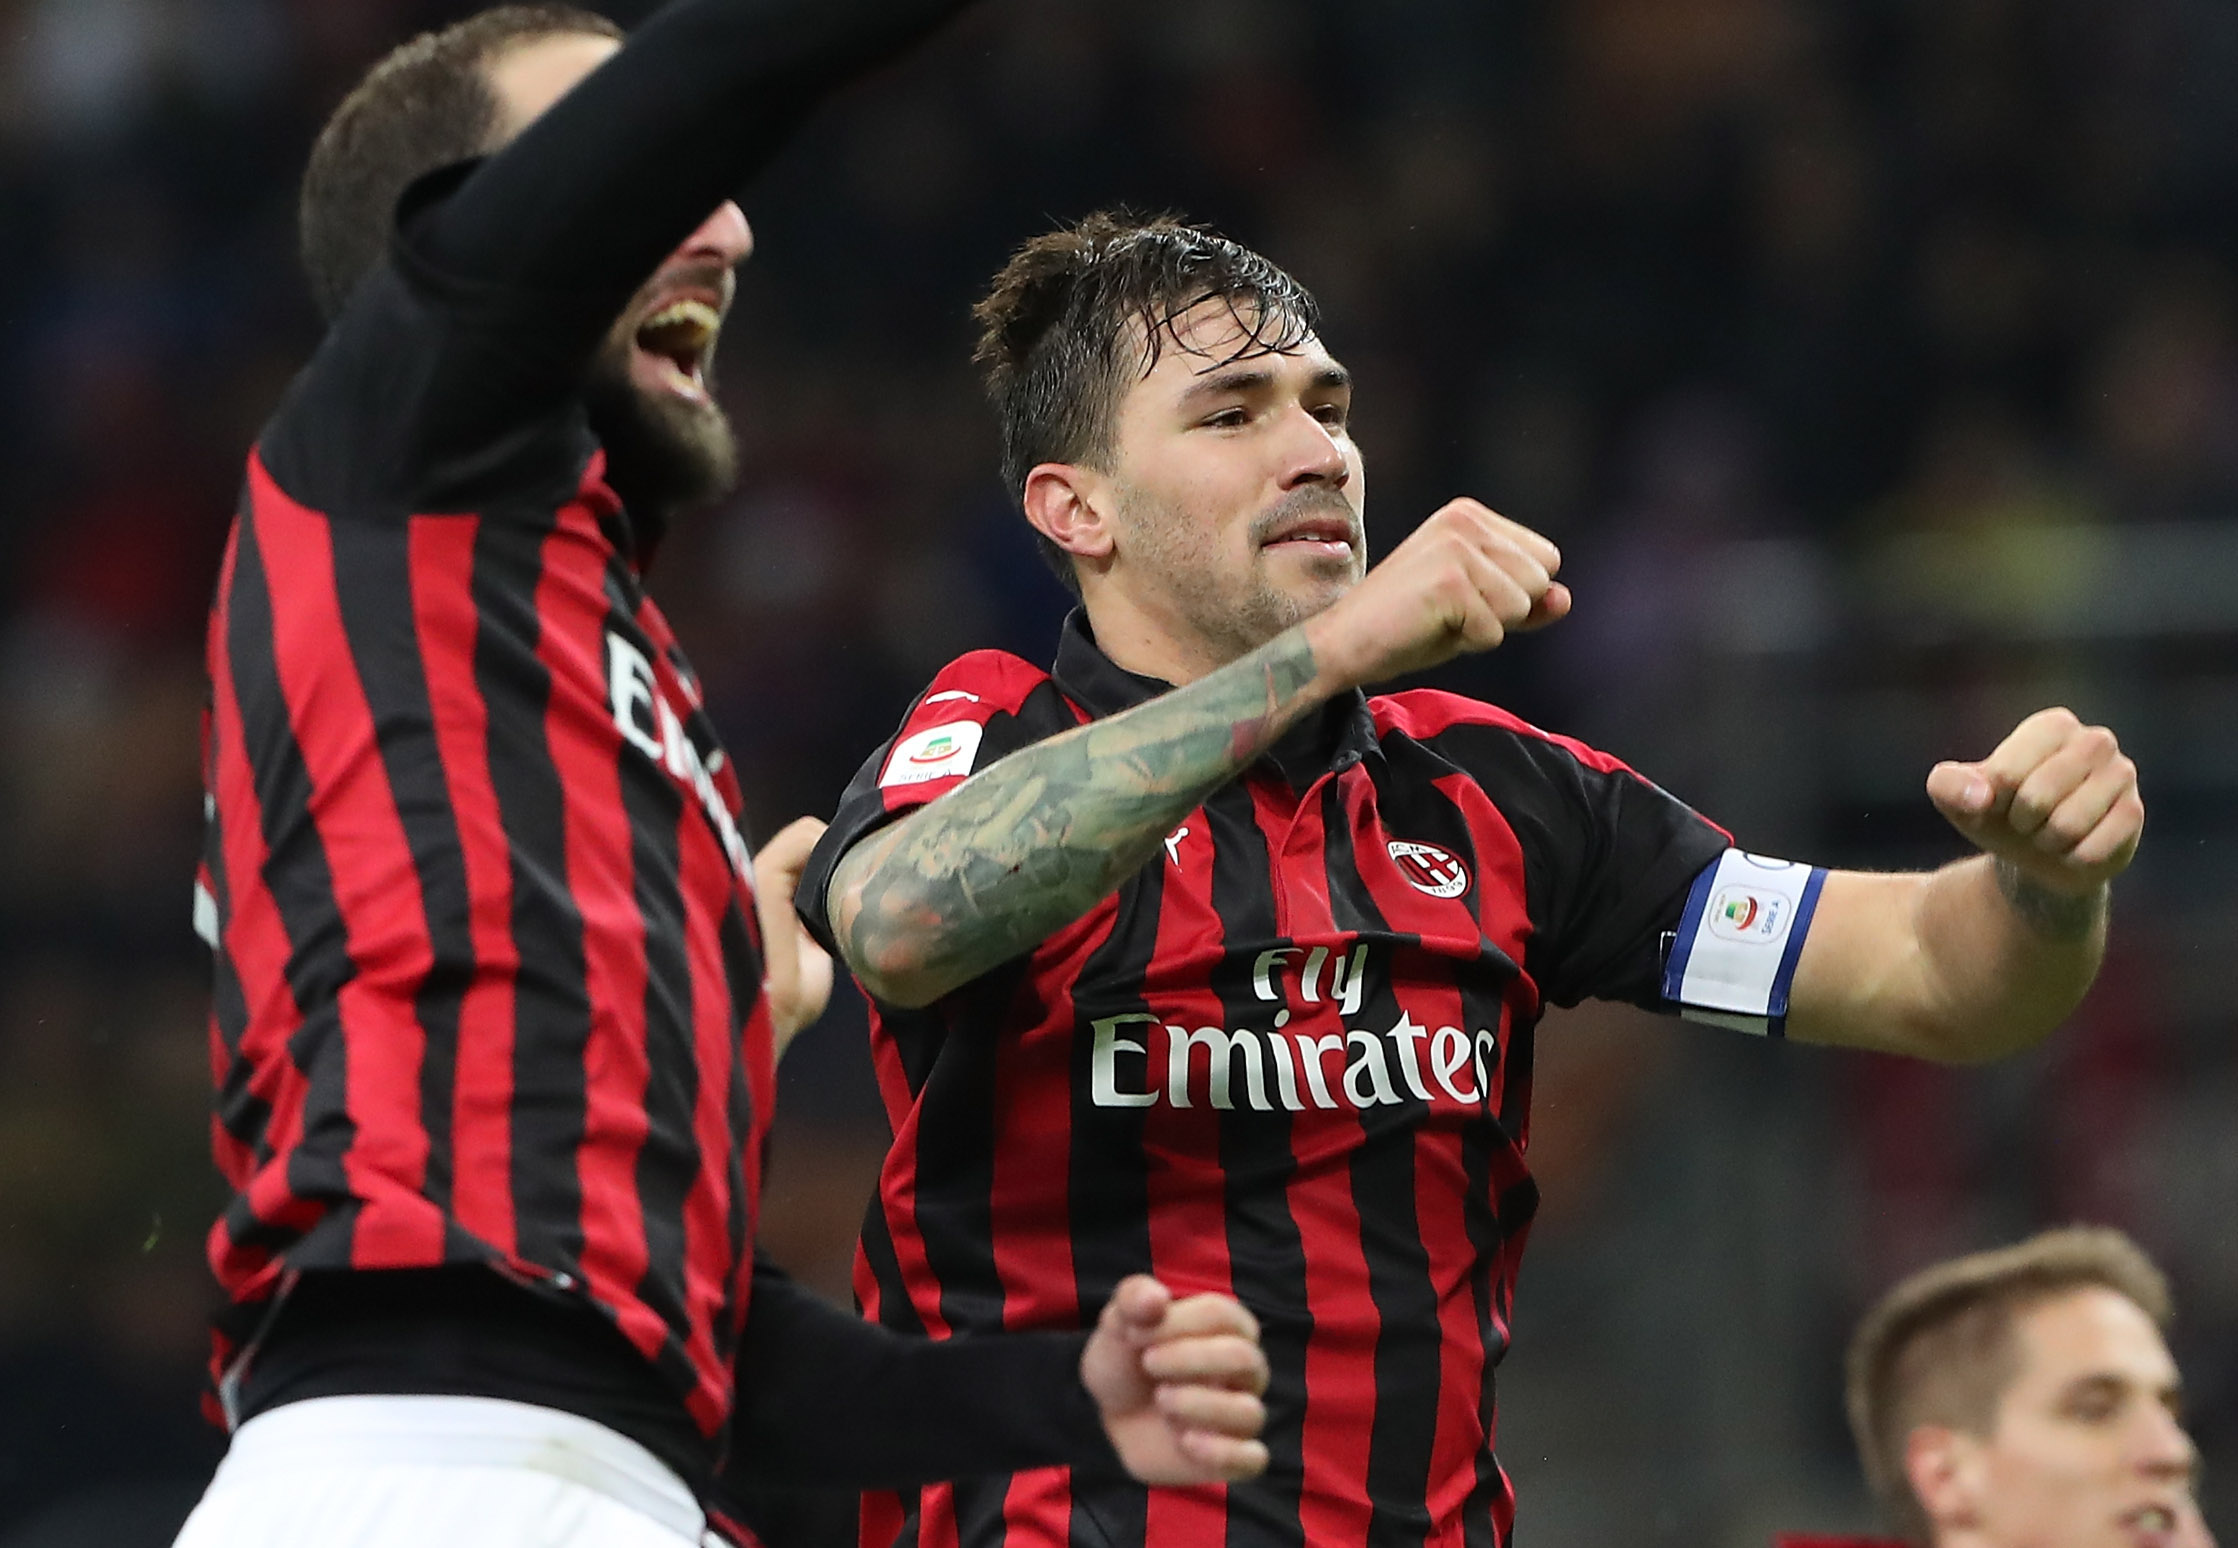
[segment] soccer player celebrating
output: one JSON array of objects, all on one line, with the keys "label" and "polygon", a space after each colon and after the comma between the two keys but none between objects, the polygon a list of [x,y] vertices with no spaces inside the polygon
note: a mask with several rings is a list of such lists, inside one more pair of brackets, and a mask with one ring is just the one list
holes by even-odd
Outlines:
[{"label": "soccer player celebrating", "polygon": [[[1919,1548],[2214,1548],[2191,1489],[2199,1458],[2181,1420],[2181,1380],[2162,1336],[2173,1314],[2165,1278],[2130,1240],[2111,1229],[2074,1227],[2046,1232],[2016,1245],[1932,1265],[1895,1286],[1861,1323],[1850,1349],[1847,1378],[1849,1417],[1868,1479],[1902,1531],[1902,1540]],[[1834,1540],[1788,1538],[1790,1548],[1836,1548]]]},{"label": "soccer player celebrating", "polygon": [[790,829],[764,856],[761,929],[735,779],[642,572],[671,513],[724,487],[734,452],[706,370],[751,235],[730,195],[821,97],[960,9],[960,0],[678,0],[626,47],[595,14],[546,6],[501,8],[399,49],[342,106],[316,147],[302,197],[303,256],[332,327],[257,445],[209,632],[208,831],[196,923],[215,951],[216,1152],[234,1194],[210,1242],[229,1299],[217,1366],[235,1445],[182,1540],[191,1544],[698,1543],[704,1491],[725,1449],[742,1477],[886,1485],[1069,1459],[1164,1483],[1246,1476],[1262,1463],[1256,1330],[1237,1304],[1133,1280],[1093,1335],[941,1344],[897,1338],[817,1301],[753,1259],[756,1211],[778,1040],[819,1008],[830,978],[784,904],[815,827]]},{"label": "soccer player celebrating", "polygon": [[1987,1058],[2040,1039],[2082,995],[2102,951],[2107,881],[2129,862],[2143,820],[2132,768],[2108,734],[2058,710],[2031,717],[1983,762],[1936,767],[1929,794],[1983,854],[1930,875],[1853,875],[1760,858],[1609,756],[1442,691],[1363,698],[1362,687],[1559,620],[1571,605],[1551,542],[1467,499],[1438,510],[1371,572],[1363,549],[1363,459],[1348,430],[1351,380],[1318,339],[1313,299],[1264,257],[1177,223],[1099,216],[1026,245],[978,312],[1010,488],[1082,599],[1049,670],[987,651],[945,668],[851,787],[800,881],[805,920],[835,944],[876,999],[882,1084],[897,1134],[858,1257],[858,1295],[887,1326],[946,1334],[1084,1324],[1132,1272],[1235,1293],[1260,1316],[1271,1363],[1268,1475],[1249,1487],[1150,1492],[1051,1471],[956,1485],[869,1507],[868,1542],[906,1521],[921,1541],[1224,1545],[1504,1542],[1512,1494],[1493,1457],[1492,1382],[1535,1190],[1524,1160],[1532,1029],[1544,1006],[1602,996],[1804,1039],[1956,1060]]}]

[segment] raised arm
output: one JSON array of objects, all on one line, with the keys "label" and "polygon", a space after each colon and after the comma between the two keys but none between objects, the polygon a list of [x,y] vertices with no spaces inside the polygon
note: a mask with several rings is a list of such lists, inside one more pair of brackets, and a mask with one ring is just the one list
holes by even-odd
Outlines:
[{"label": "raised arm", "polygon": [[574,353],[586,359],[621,308],[671,252],[774,155],[801,121],[831,93],[929,33],[971,0],[674,0],[644,25],[621,51],[481,166],[412,233],[415,255],[452,282],[567,297],[547,323],[573,333]]},{"label": "raised arm", "polygon": [[2104,727],[2087,726],[2066,709],[2031,715],[1981,764],[1938,764],[1927,787],[1939,810],[1984,853],[1924,875],[1829,874],[1797,968],[1787,1029],[1791,1038],[1960,1062],[1985,1061],[2030,1046],[2049,1033],[2075,1007],[2095,976],[2105,945],[2108,884],[2133,857],[2144,821],[2134,766]]},{"label": "raised arm", "polygon": [[835,867],[827,894],[829,923],[848,964],[873,995],[898,1006],[923,1006],[1019,953],[1081,916],[1155,855],[1164,837],[1212,791],[1253,762],[1310,709],[1355,687],[1497,645],[1509,630],[1539,626],[1566,613],[1569,594],[1550,579],[1560,556],[1547,540],[1467,500],[1436,513],[1363,582],[1333,606],[1241,659],[1156,700],[1013,754],[922,809],[859,843]]}]

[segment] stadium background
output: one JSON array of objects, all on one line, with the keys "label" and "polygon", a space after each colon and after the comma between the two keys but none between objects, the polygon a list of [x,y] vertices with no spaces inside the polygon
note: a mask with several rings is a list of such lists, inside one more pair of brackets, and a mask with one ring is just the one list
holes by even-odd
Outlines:
[{"label": "stadium background", "polygon": [[[834,795],[934,667],[980,644],[1045,655],[1063,605],[992,480],[992,430],[966,366],[966,306],[1012,242],[1106,200],[1183,209],[1267,250],[1321,293],[1332,345],[1358,372],[1380,548],[1451,493],[1474,492],[1565,543],[1575,619],[1444,678],[1612,748],[1767,851],[1862,865],[1928,864],[1956,852],[1918,790],[1934,757],[1979,754],[2024,711],[2059,700],[2114,725],[2142,765],[2153,821],[2101,984],[2079,1017],[2036,1054],[1978,1073],[1788,1049],[1626,1014],[1559,1017],[1544,1033],[1535,1158],[1548,1186],[1503,1383],[1503,1442],[1531,1545],[1761,1545],[1771,1529],[1867,1522],[1839,1416],[1837,1353],[1864,1301],[1914,1264],[2073,1217],[2126,1225],[2172,1270],[2212,1523],[2238,1532],[2238,556],[2238,15],[2210,0],[1008,0],[821,121],[748,202],[761,239],[722,370],[750,452],[737,498],[675,534],[655,577],[735,749],[763,830]],[[198,629],[244,446],[316,334],[290,259],[291,187],[315,124],[367,62],[411,29],[469,8],[430,0],[0,0],[0,1256],[0,1546],[161,1543],[218,1451],[194,1414],[209,1216],[202,966],[186,925],[197,821]],[[835,1291],[883,1131],[866,1084],[859,1011],[841,1008],[792,1056],[770,1221],[782,1255]]]}]

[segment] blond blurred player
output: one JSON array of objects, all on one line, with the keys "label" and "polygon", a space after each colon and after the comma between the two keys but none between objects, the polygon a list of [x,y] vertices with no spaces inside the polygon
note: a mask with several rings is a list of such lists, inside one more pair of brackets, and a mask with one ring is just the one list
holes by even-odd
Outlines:
[{"label": "blond blurred player", "polygon": [[[2181,1380],[2162,1336],[2172,1314],[2163,1275],[2127,1237],[2111,1229],[2074,1227],[2046,1232],[2019,1244],[1930,1266],[1895,1286],[1864,1319],[1850,1348],[1847,1389],[1849,1416],[1868,1478],[1907,1542],[1923,1548],[2214,1548],[2193,1493],[2198,1454],[2181,1421]],[[1831,1540],[1792,1538],[1785,1548],[1831,1548]]]}]

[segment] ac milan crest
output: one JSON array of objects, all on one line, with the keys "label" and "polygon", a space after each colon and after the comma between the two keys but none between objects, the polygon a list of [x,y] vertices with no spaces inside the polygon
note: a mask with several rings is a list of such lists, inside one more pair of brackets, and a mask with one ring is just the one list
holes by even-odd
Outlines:
[{"label": "ac milan crest", "polygon": [[1432,844],[1393,840],[1388,845],[1390,855],[1407,881],[1420,891],[1437,898],[1457,898],[1468,890],[1470,879],[1466,866],[1450,852]]}]

